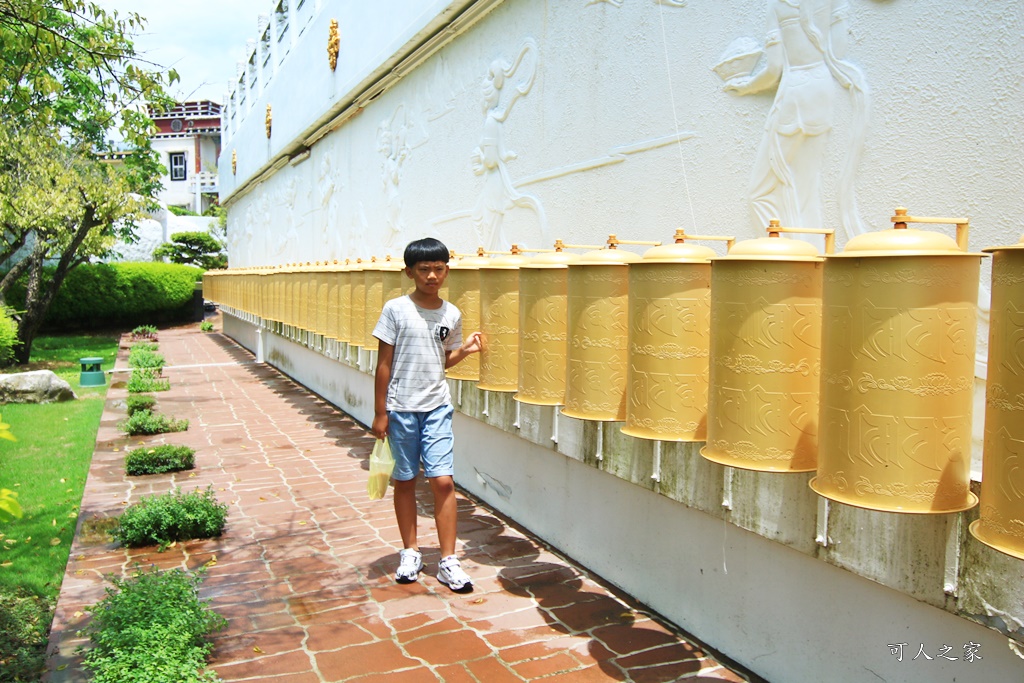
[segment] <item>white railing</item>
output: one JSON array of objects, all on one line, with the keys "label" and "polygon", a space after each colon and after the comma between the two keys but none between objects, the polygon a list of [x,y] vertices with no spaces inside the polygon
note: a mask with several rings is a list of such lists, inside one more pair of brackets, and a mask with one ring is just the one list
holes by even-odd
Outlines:
[{"label": "white railing", "polygon": [[197,185],[199,193],[217,193],[219,188],[219,178],[218,173],[202,172],[193,174],[189,186],[189,190],[193,192],[197,192]]},{"label": "white railing", "polygon": [[225,143],[231,138],[260,94],[269,86],[280,65],[291,51],[299,36],[311,22],[321,5],[321,0],[272,0],[270,14],[260,14],[257,25],[258,39],[248,41],[244,60],[239,62],[237,78],[229,83],[221,112],[222,120],[222,136]]}]

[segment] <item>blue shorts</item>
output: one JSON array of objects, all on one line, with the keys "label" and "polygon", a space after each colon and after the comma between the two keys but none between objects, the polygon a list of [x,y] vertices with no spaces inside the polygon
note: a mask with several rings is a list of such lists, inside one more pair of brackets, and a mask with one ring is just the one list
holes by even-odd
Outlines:
[{"label": "blue shorts", "polygon": [[398,481],[407,481],[416,478],[422,464],[426,477],[454,476],[452,419],[454,411],[452,404],[446,404],[427,412],[410,412],[390,411],[388,433],[391,450],[396,463],[391,477]]}]

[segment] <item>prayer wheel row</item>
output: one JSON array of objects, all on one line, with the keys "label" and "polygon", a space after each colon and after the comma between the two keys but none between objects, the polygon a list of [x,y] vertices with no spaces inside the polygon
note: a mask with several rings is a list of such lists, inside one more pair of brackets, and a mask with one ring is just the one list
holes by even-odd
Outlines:
[{"label": "prayer wheel row", "polygon": [[[811,488],[829,499],[869,509],[913,513],[947,513],[968,509],[978,501],[969,489],[977,291],[981,254],[967,252],[966,219],[917,219],[898,209],[892,229],[852,238],[841,253],[821,255],[809,244],[780,235],[791,230],[772,225],[768,237],[739,243],[724,256],[684,241],[650,250],[642,257],[624,250],[604,249],[577,256],[562,252],[535,257],[473,258],[452,262],[448,296],[463,312],[465,330],[480,328],[486,337],[483,354],[448,371],[451,378],[477,381],[482,389],[513,392],[521,403],[564,406],[563,414],[584,419],[624,422],[623,432],[640,438],[707,442],[701,455],[723,465],[772,472],[815,472]],[[1024,419],[1024,238],[1019,245],[994,249],[992,315],[981,517],[970,529],[980,540],[1009,554],[1024,558]],[[348,318],[351,342],[365,341],[375,307],[378,271],[356,268],[298,273],[313,282],[325,274],[329,280],[311,291],[344,302],[348,290],[350,315],[322,316],[326,328]],[[319,309],[293,305],[303,286],[281,278],[271,288],[261,286],[266,275],[242,271],[229,289],[213,281],[210,298],[252,306],[276,286],[306,323],[320,326]],[[939,233],[907,228],[908,222],[957,222],[957,242]],[[335,295],[329,277],[339,277]]]},{"label": "prayer wheel row", "polygon": [[407,282],[402,263],[388,258],[379,262],[375,258],[370,261],[342,264],[322,264],[220,271],[208,271],[204,275],[204,297],[266,320],[288,325],[369,350],[377,350],[377,341],[371,333],[385,302],[406,292]]}]

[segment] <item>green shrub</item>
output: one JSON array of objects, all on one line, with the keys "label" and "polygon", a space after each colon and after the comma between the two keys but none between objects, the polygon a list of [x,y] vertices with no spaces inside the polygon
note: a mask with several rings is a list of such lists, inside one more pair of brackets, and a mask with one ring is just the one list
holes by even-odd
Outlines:
[{"label": "green shrub", "polygon": [[13,318],[13,311],[0,305],[0,367],[8,366],[13,361],[15,349],[20,343],[17,337],[17,324]]},{"label": "green shrub", "polygon": [[178,420],[146,409],[142,409],[133,413],[125,420],[118,424],[119,429],[132,436],[143,435],[150,435],[174,432],[187,431],[189,422],[187,419]]},{"label": "green shrub", "polygon": [[112,578],[105,597],[87,610],[93,617],[83,631],[93,644],[91,648],[82,647],[84,665],[93,672],[93,683],[177,683],[212,682],[221,680],[212,672],[203,671],[212,646],[206,636],[225,627],[228,622],[209,607],[209,600],[200,600],[198,592],[205,573],[205,567],[190,574],[178,568],[162,572],[153,566],[149,571],[136,570],[128,579]]},{"label": "green shrub", "polygon": [[130,393],[145,393],[159,391],[165,391],[170,388],[170,384],[168,380],[159,378],[153,370],[149,369],[134,369],[127,383],[127,388]]},{"label": "green shrub", "polygon": [[127,399],[127,413],[129,417],[143,410],[152,410],[156,403],[155,397],[147,395],[130,395]]},{"label": "green shrub", "polygon": [[192,469],[194,465],[194,450],[186,446],[166,444],[153,447],[142,447],[133,449],[126,454],[125,462],[126,475],[133,476],[155,474]]},{"label": "green shrub", "polygon": [[111,532],[114,539],[127,547],[158,545],[163,550],[173,542],[216,537],[222,533],[227,515],[227,505],[218,503],[210,486],[204,490],[195,490],[183,494],[179,487],[165,494],[145,497],[138,502],[126,508],[120,517],[118,527]]},{"label": "green shrub", "polygon": [[[133,340],[155,339],[157,335],[158,331],[157,327],[153,325],[139,325],[132,330],[131,335]],[[156,351],[156,346],[154,343],[152,350]]]},{"label": "green shrub", "polygon": [[38,681],[43,674],[48,634],[53,617],[54,604],[51,599],[39,597],[26,588],[17,587],[0,589],[0,654],[4,660],[0,668],[0,681]]},{"label": "green shrub", "polygon": [[214,326],[212,322],[208,321],[203,321],[200,325],[200,330],[203,332],[210,332],[214,330]]},{"label": "green shrub", "polygon": [[141,369],[152,369],[159,375],[166,362],[162,355],[149,348],[153,344],[134,344],[129,351],[128,363],[132,368]]},{"label": "green shrub", "polygon": [[[126,262],[105,264],[84,264],[71,270],[50,306],[43,323],[45,329],[58,329],[65,332],[72,329],[125,328],[144,323],[182,322],[191,321],[194,315],[193,297],[195,282],[202,277],[202,269],[186,265],[152,262]],[[24,276],[8,290],[7,300],[12,306],[23,308],[26,278]],[[44,278],[53,273],[51,269],[44,269]]]}]

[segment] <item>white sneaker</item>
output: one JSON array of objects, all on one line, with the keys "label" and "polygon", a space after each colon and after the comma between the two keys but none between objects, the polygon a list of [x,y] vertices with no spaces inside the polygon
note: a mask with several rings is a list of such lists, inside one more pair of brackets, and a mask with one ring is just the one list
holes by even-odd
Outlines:
[{"label": "white sneaker", "polygon": [[400,551],[400,563],[396,573],[396,581],[399,583],[409,583],[418,581],[418,574],[424,567],[421,553],[413,549],[404,549]]},{"label": "white sneaker", "polygon": [[459,561],[455,555],[451,555],[442,559],[439,563],[439,569],[437,577],[440,582],[447,585],[453,591],[461,591],[472,588],[472,580],[463,570]]}]

